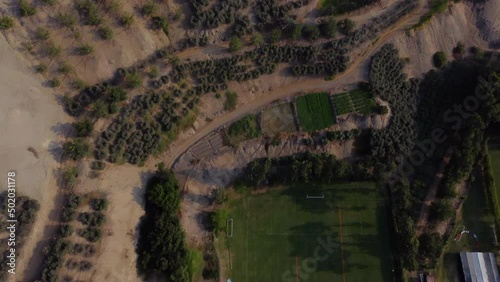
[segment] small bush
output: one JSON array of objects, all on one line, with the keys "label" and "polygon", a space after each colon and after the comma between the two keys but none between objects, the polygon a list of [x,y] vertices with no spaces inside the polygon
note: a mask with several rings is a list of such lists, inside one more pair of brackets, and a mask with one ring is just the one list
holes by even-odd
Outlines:
[{"label": "small bush", "polygon": [[63,210],[61,220],[64,222],[70,222],[76,219],[77,213],[74,209],[70,209],[66,208],[64,209]]},{"label": "small bush", "polygon": [[32,16],[36,14],[36,8],[28,3],[26,0],[20,0],[19,3],[20,15],[21,17],[25,17]]},{"label": "small bush", "polygon": [[104,26],[99,29],[99,34],[101,38],[105,40],[109,40],[113,38],[114,34],[112,29],[108,26]]},{"label": "small bush", "polygon": [[99,100],[93,104],[92,111],[93,115],[97,118],[101,118],[107,116],[109,112],[108,113],[108,108],[106,104],[103,101]]},{"label": "small bush", "polygon": [[50,31],[47,29],[43,27],[38,27],[35,32],[35,35],[38,40],[42,40],[42,41],[46,40],[50,38]]},{"label": "small bush", "polygon": [[102,161],[93,161],[90,166],[92,170],[103,170],[105,168],[106,164]]},{"label": "small bush", "polygon": [[62,238],[63,236],[63,238],[71,236],[73,234],[74,230],[72,226],[68,224],[64,224],[62,225],[61,225],[59,233]]},{"label": "small bush", "polygon": [[78,54],[83,56],[86,55],[92,54],[94,52],[94,48],[89,44],[82,44],[76,48]]},{"label": "small bush", "polygon": [[59,13],[56,18],[58,23],[62,26],[67,28],[71,29],[76,25],[77,21],[77,19],[75,15],[68,13]]},{"label": "small bush", "polygon": [[67,188],[73,188],[76,183],[78,176],[79,176],[78,171],[76,167],[68,167],[64,169],[63,172],[62,176],[64,184]]},{"label": "small bush", "polygon": [[436,68],[440,68],[446,64],[447,62],[447,58],[445,53],[441,51],[440,52],[436,52],[433,56],[433,63]]},{"label": "small bush", "polygon": [[94,125],[93,124],[89,119],[84,119],[84,120],[77,122],[72,123],[73,126],[77,133],[77,136],[80,137],[86,137],[90,136],[93,130]]},{"label": "small bush", "polygon": [[124,14],[120,16],[119,20],[119,24],[124,27],[127,28],[131,26],[134,22],[134,16],[132,14],[124,13]]},{"label": "small bush", "polygon": [[75,160],[79,160],[89,155],[90,151],[90,145],[84,140],[80,138],[78,138],[73,141],[69,141],[64,144],[63,147],[63,155],[68,158]]},{"label": "small bush", "polygon": [[95,242],[99,241],[102,237],[102,232],[100,229],[100,228],[89,226],[87,228],[83,229],[80,230],[78,235],[84,238],[88,241],[91,242]]},{"label": "small bush", "polygon": [[151,78],[155,78],[158,77],[159,73],[159,71],[157,67],[156,66],[152,66],[150,70],[149,75]]},{"label": "small bush", "polygon": [[167,35],[168,37],[169,33],[169,25],[167,20],[165,17],[155,16],[156,17],[152,17],[152,28],[157,30],[162,29],[166,36]]},{"label": "small bush", "polygon": [[68,62],[64,61],[60,63],[58,67],[58,72],[65,74],[66,74],[72,71],[73,69],[73,68]]},{"label": "small bush", "polygon": [[276,28],[271,31],[270,42],[273,43],[278,43],[281,39],[282,35],[281,30],[280,28]]},{"label": "small bush", "polygon": [[453,54],[455,58],[459,59],[465,54],[466,50],[465,44],[462,42],[458,42],[456,47],[453,50]]},{"label": "small bush", "polygon": [[54,78],[48,81],[49,88],[50,87],[55,88],[60,86],[61,83],[59,79],[55,78]]},{"label": "small bush", "polygon": [[158,9],[156,4],[153,2],[149,2],[142,6],[141,11],[141,12],[143,15],[144,16],[150,16],[156,13]]},{"label": "small bush", "polygon": [[134,72],[132,73],[128,73],[125,77],[126,86],[129,88],[136,88],[141,87],[143,83],[142,78],[138,72]]},{"label": "small bush", "polygon": [[35,71],[38,73],[42,73],[42,74],[46,72],[48,68],[48,66],[46,64],[42,63],[36,66],[35,67]]},{"label": "small bush", "polygon": [[6,30],[12,28],[14,25],[14,21],[11,17],[5,16],[1,17],[0,18],[0,30]]},{"label": "small bush", "polygon": [[224,110],[229,111],[231,111],[235,109],[237,104],[238,98],[237,94],[234,92],[229,91],[225,93],[226,99],[226,100],[224,104]]},{"label": "small bush", "polygon": [[91,207],[96,211],[102,211],[106,210],[109,204],[108,200],[104,198],[96,198],[91,201]]},{"label": "small bush", "polygon": [[263,44],[264,42],[263,36],[259,33],[254,33],[251,38],[250,41],[251,44],[255,46],[258,46]]},{"label": "small bush", "polygon": [[341,20],[338,25],[341,32],[347,35],[351,33],[354,29],[357,23],[347,18],[344,18],[346,19]]},{"label": "small bush", "polygon": [[43,50],[46,55],[52,57],[58,56],[60,54],[61,50],[60,48],[56,46],[53,42],[50,42],[44,46]]},{"label": "small bush", "polygon": [[231,52],[236,52],[242,49],[243,45],[241,41],[238,37],[233,37],[230,39],[229,48]]}]

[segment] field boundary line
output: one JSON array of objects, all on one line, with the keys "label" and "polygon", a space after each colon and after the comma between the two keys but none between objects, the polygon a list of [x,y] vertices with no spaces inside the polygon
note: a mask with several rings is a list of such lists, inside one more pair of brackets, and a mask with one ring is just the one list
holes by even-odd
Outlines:
[{"label": "field boundary line", "polygon": [[341,250],[342,264],[343,278],[343,282],[346,282],[345,269],[344,255],[343,248],[342,228],[342,213],[340,208],[339,209],[340,232],[340,236]]},{"label": "field boundary line", "polygon": [[248,244],[249,238],[248,234],[249,216],[249,209],[250,211],[249,201],[247,197],[247,218],[246,243],[246,254],[245,279],[246,282],[248,281],[248,259],[249,261],[248,252]]}]

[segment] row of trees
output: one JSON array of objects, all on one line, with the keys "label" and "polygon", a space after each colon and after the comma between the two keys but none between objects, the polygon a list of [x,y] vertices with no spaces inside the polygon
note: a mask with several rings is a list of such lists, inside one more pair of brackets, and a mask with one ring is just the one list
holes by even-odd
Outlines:
[{"label": "row of trees", "polygon": [[316,182],[327,183],[356,180],[357,181],[373,179],[373,175],[368,171],[366,166],[362,162],[358,162],[351,164],[345,161],[336,159],[335,156],[327,154],[318,154],[308,152],[272,159],[269,158],[257,159],[251,162],[246,166],[243,181],[248,184],[257,187],[263,185],[276,185],[299,182],[304,183]]},{"label": "row of trees", "polygon": [[[26,196],[18,195],[15,199],[15,206],[17,223],[15,232],[16,236],[15,247],[18,254],[24,243],[25,239],[30,233],[40,207],[38,202]],[[0,194],[0,214],[1,212],[0,234],[4,238],[9,237],[5,235],[7,225],[6,220],[11,218],[5,218],[5,216],[11,213],[7,211],[13,207],[8,207],[8,194],[6,190]],[[10,268],[7,264],[11,260],[6,256],[10,254],[9,250],[12,246],[7,245],[7,239],[5,239],[3,245],[0,249],[2,256],[0,260],[0,281],[6,281],[8,275],[10,275],[7,270]]]},{"label": "row of trees", "polygon": [[78,262],[70,259],[65,262],[65,256],[69,254],[82,255],[88,258],[95,255],[96,249],[94,245],[90,244],[73,244],[69,238],[75,233],[71,222],[77,219],[78,210],[84,201],[89,203],[94,212],[84,212],[79,214],[78,220],[88,227],[77,231],[78,235],[86,239],[92,243],[97,242],[102,236],[101,226],[105,220],[105,216],[103,212],[107,207],[109,201],[104,197],[93,197],[86,200],[80,195],[72,192],[65,195],[63,210],[61,219],[64,224],[59,225],[59,230],[47,248],[47,255],[44,262],[41,277],[41,281],[58,281],[58,273],[60,268],[65,265],[70,269],[75,269],[77,268],[81,271],[87,271],[94,267],[92,263],[86,260]]},{"label": "row of trees", "polygon": [[148,182],[146,186],[145,201],[145,215],[139,225],[139,239],[137,249],[138,258],[137,261],[137,266],[139,274],[147,278],[153,275],[158,274],[164,275],[170,281],[188,281],[188,275],[187,269],[189,264],[188,253],[185,242],[185,236],[178,217],[180,205],[180,189],[173,173],[164,169],[163,165],[159,165],[158,170]]}]

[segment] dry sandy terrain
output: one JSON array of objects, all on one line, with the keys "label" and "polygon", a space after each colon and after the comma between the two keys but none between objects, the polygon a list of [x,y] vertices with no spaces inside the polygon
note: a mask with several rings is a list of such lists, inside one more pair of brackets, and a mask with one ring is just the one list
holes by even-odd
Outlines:
[{"label": "dry sandy terrain", "polygon": [[[257,80],[240,84],[230,84],[230,88],[239,92],[239,106],[235,111],[228,113],[223,111],[221,101],[209,94],[202,99],[201,113],[192,129],[186,130],[161,158],[151,158],[143,169],[129,165],[113,166],[106,169],[98,179],[88,179],[84,177],[77,191],[84,192],[96,190],[105,192],[110,200],[110,207],[107,213],[110,235],[104,237],[100,245],[97,269],[87,278],[93,281],[139,281],[135,268],[136,255],[134,249],[136,227],[143,212],[141,202],[146,172],[154,170],[154,165],[163,159],[169,167],[180,157],[174,168],[182,181],[189,175],[185,186],[187,194],[182,206],[182,219],[191,241],[200,241],[204,231],[199,226],[200,217],[210,204],[208,196],[213,188],[226,186],[231,179],[251,159],[264,156],[281,156],[308,149],[298,143],[299,137],[287,141],[266,151],[261,141],[255,140],[246,142],[236,149],[227,148],[215,157],[208,158],[193,168],[189,154],[181,155],[193,145],[216,129],[240,118],[247,114],[261,110],[277,99],[289,99],[295,95],[310,91],[329,90],[335,93],[350,89],[357,81],[367,79],[366,67],[372,54],[388,41],[395,43],[400,48],[402,57],[410,57],[411,63],[409,69],[411,75],[417,75],[431,68],[431,55],[438,50],[446,51],[451,58],[451,50],[459,41],[484,47],[489,46],[484,40],[493,40],[477,29],[478,23],[476,18],[478,7],[472,8],[463,4],[456,4],[446,13],[436,17],[422,29],[406,35],[404,31],[409,25],[419,20],[419,15],[425,10],[423,0],[417,12],[409,16],[381,35],[378,41],[372,43],[353,57],[353,63],[348,70],[331,81],[326,81],[321,78],[303,80],[287,78],[281,75],[261,77]],[[23,38],[27,38],[33,31],[26,27],[48,22],[49,11],[44,7],[34,18],[22,20],[22,26],[0,36],[0,105],[2,137],[0,137],[0,171],[4,176],[8,170],[17,170],[19,191],[40,201],[41,210],[32,235],[27,242],[22,255],[18,270],[21,274],[24,269],[38,267],[43,257],[41,249],[51,229],[44,228],[53,224],[53,207],[58,205],[56,183],[52,171],[58,168],[59,144],[68,130],[69,119],[50,90],[42,87],[42,77],[33,74],[31,67],[39,62],[23,60],[17,50]],[[111,42],[96,41],[95,54],[85,59],[71,55],[66,59],[79,69],[79,76],[91,83],[110,76],[117,67],[126,66],[148,55],[154,50],[170,42],[163,34],[148,31],[144,20],[138,17],[138,23],[130,30],[121,30]],[[355,127],[384,127],[390,118],[366,121],[353,116],[339,126],[343,130]],[[227,46],[214,46],[207,49],[194,48],[181,53],[180,57],[205,58],[220,55]],[[484,22],[494,30],[498,30],[498,14],[499,0],[490,0],[484,8]],[[330,144],[317,150],[330,152],[341,158],[350,157],[352,142]],[[67,53],[76,45],[68,30],[60,29],[53,33],[53,40],[64,47]],[[394,0],[384,0],[381,5],[363,14],[355,15],[355,20],[361,23],[380,12]],[[88,27],[81,29],[83,42],[94,41],[95,31]],[[17,275],[17,281],[33,281],[34,273],[30,273],[26,276]],[[0,12],[10,11],[9,6],[4,1],[0,5]],[[127,11],[133,11],[133,5],[127,2],[122,8]],[[28,151],[28,147],[34,148],[39,157]],[[26,257],[33,257],[28,268]],[[34,56],[24,54],[25,58],[33,60]],[[62,4],[68,6],[72,1],[66,0]],[[174,37],[179,38],[184,35],[175,33]],[[35,247],[37,255],[31,255]]]},{"label": "dry sandy terrain", "polygon": [[[67,131],[68,117],[63,111],[61,106],[56,103],[55,95],[42,86],[41,82],[34,76],[29,66],[7,42],[4,36],[0,34],[0,121],[0,159],[0,173],[5,178],[8,171],[16,171],[17,191],[39,201],[41,208],[38,214],[38,218],[33,228],[33,234],[28,238],[21,254],[21,260],[19,260],[16,279],[21,281],[23,272],[34,248],[39,246],[38,242],[44,238],[45,226],[53,220],[50,215],[56,198],[57,188],[53,172],[59,165],[56,160],[59,154],[59,143],[62,137],[60,135]],[[38,157],[28,150],[29,146],[36,150]]]},{"label": "dry sandy terrain", "polygon": [[459,41],[465,43],[467,48],[474,45],[484,49],[489,49],[488,43],[482,40],[480,33],[475,24],[476,20],[469,6],[462,3],[453,5],[443,14],[435,16],[424,28],[415,31],[411,31],[409,35],[400,35],[390,40],[400,51],[401,57],[406,57],[410,58],[410,66],[406,69],[409,76],[418,76],[433,68],[432,61],[432,57],[436,52],[441,51],[445,52],[449,60],[453,60],[452,51]]},{"label": "dry sandy terrain", "polygon": [[149,174],[143,169],[129,165],[109,167],[98,179],[87,179],[76,188],[77,192],[84,193],[95,191],[105,192],[110,204],[106,213],[107,219],[105,235],[100,243],[95,271],[88,277],[86,281],[112,281],[121,282],[140,281],[136,272],[136,255],[135,250],[136,228],[140,217],[144,214],[143,205],[143,197],[145,181]]}]

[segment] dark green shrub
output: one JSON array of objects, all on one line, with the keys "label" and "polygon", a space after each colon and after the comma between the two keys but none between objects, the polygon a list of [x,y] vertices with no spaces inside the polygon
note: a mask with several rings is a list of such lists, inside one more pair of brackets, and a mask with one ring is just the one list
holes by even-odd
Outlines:
[{"label": "dark green shrub", "polygon": [[92,54],[94,52],[94,48],[89,44],[82,44],[76,48],[77,53],[82,56]]},{"label": "dark green shrub", "polygon": [[106,164],[102,161],[93,161],[90,166],[92,170],[103,170],[105,168]]},{"label": "dark green shrub", "polygon": [[0,16],[0,30],[6,30],[12,28],[14,25],[14,20],[10,17],[6,16],[2,16],[1,18]]},{"label": "dark green shrub", "polygon": [[453,208],[449,201],[445,200],[439,200],[437,201],[432,203],[430,207],[430,215],[431,220],[437,221],[441,221],[449,219],[453,216]]},{"label": "dark green shrub", "polygon": [[20,0],[19,3],[20,15],[21,17],[25,17],[32,16],[36,14],[36,8],[28,3],[26,0]]},{"label": "dark green shrub", "polygon": [[236,52],[242,49],[243,45],[241,41],[238,37],[233,37],[230,39],[229,48],[231,52]]},{"label": "dark green shrub", "polygon": [[74,230],[72,226],[68,224],[62,224],[60,228],[59,235],[64,238],[67,237],[71,236],[73,234]]},{"label": "dark green shrub", "polygon": [[122,15],[121,14],[119,21],[120,25],[126,28],[130,27],[134,22],[134,19],[133,15],[126,13]]},{"label": "dark green shrub", "polygon": [[63,170],[63,177],[64,185],[68,188],[72,188],[76,183],[78,176],[78,171],[76,167],[68,167]]},{"label": "dark green shrub", "polygon": [[57,22],[62,26],[71,29],[76,25],[77,21],[77,19],[75,15],[68,13],[60,13],[56,16]]},{"label": "dark green shrub", "polygon": [[112,29],[108,26],[104,26],[99,29],[99,34],[101,38],[105,40],[109,40],[112,39],[114,34]]},{"label": "dark green shrub", "polygon": [[84,229],[80,229],[78,233],[78,235],[84,238],[88,241],[91,242],[95,242],[99,241],[102,237],[102,233],[101,229],[96,227],[89,226]]},{"label": "dark green shrub", "polygon": [[103,101],[99,100],[93,104],[92,111],[93,115],[97,118],[99,118],[107,116],[109,112],[108,111],[108,106]]},{"label": "dark green shrub", "polygon": [[96,198],[91,201],[91,207],[96,211],[101,211],[106,210],[109,204],[108,200],[104,198]]},{"label": "dark green shrub", "polygon": [[80,138],[74,139],[76,140],[66,142],[63,146],[63,155],[67,158],[69,158],[75,160],[79,160],[89,155],[90,151],[90,145],[84,140]]},{"label": "dark green shrub", "polygon": [[73,70],[73,68],[68,62],[64,61],[60,63],[58,67],[58,72],[65,74],[67,74]]},{"label": "dark green shrub", "polygon": [[35,71],[38,73],[42,73],[42,74],[46,72],[48,68],[48,66],[46,64],[42,63],[36,66],[35,67]]},{"label": "dark green shrub", "polygon": [[92,133],[94,125],[91,120],[86,118],[81,121],[72,123],[73,126],[77,133],[77,136],[80,137],[89,137]]},{"label": "dark green shrub", "polygon": [[50,31],[47,29],[43,27],[38,27],[35,32],[35,35],[38,40],[46,40],[50,38]]},{"label": "dark green shrub", "polygon": [[55,88],[60,86],[61,83],[59,79],[55,78],[54,78],[48,81],[49,88],[50,87]]},{"label": "dark green shrub", "polygon": [[156,2],[149,2],[142,6],[141,11],[144,16],[150,16],[156,13],[158,9],[156,4],[154,3]]},{"label": "dark green shrub", "polygon": [[237,93],[229,91],[225,93],[226,99],[226,100],[224,104],[224,110],[229,111],[231,111],[235,109],[237,105],[238,99]]},{"label": "dark green shrub", "polygon": [[445,53],[441,51],[440,52],[436,52],[433,56],[433,63],[436,68],[440,68],[446,64],[447,62],[447,58]]}]

